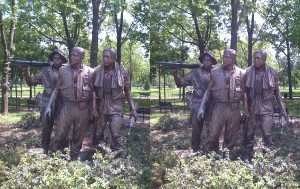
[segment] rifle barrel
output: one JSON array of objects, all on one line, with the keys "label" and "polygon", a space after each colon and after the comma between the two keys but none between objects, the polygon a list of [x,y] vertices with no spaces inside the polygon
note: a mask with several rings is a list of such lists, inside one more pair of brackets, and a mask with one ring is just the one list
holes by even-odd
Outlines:
[{"label": "rifle barrel", "polygon": [[198,64],[186,63],[170,62],[163,62],[159,61],[161,62],[157,62],[164,67],[173,68],[191,68],[189,69],[198,68],[200,66],[198,62]]},{"label": "rifle barrel", "polygon": [[34,61],[20,60],[10,59],[7,61],[12,63],[12,66],[29,66],[40,67],[44,67],[49,66],[54,64],[52,62],[48,62]]}]

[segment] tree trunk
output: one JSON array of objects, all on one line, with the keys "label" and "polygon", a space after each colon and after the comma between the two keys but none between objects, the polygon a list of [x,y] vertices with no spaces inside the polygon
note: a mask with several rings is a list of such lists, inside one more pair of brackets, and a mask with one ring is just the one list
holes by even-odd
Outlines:
[{"label": "tree trunk", "polygon": [[164,73],[164,78],[163,82],[164,90],[164,101],[166,101],[166,73]]},{"label": "tree trunk", "polygon": [[90,55],[90,66],[93,68],[97,66],[98,65],[97,60],[99,48],[98,49],[99,39],[99,31],[100,27],[104,20],[106,16],[106,10],[108,2],[108,0],[105,0],[101,14],[101,17],[100,14],[100,8],[101,0],[92,0],[92,7],[93,11],[92,26],[93,24],[92,33],[91,54]]},{"label": "tree trunk", "polygon": [[116,26],[117,40],[117,56],[116,60],[120,65],[121,63],[121,56],[122,40],[123,24],[123,14],[124,12],[122,8],[120,15],[120,19],[118,23],[117,13],[117,9],[115,6],[114,17]]},{"label": "tree trunk", "polygon": [[288,38],[286,41],[287,49],[287,61],[288,71],[287,69],[288,75],[289,91],[289,99],[293,99],[292,90],[292,84],[291,69],[291,65],[290,50],[290,46]]},{"label": "tree trunk", "polygon": [[158,85],[159,89],[159,101],[161,101],[161,84],[160,80],[162,79],[160,79],[161,73],[161,68],[159,63],[158,77],[158,81],[159,87]]},{"label": "tree trunk", "polygon": [[99,21],[99,15],[100,9],[99,11],[100,1],[98,0],[92,0],[92,8],[93,12],[92,25],[92,38],[90,60],[90,66],[93,68],[97,66],[98,47],[98,42],[99,26],[100,28],[99,24],[98,19]]},{"label": "tree trunk", "polygon": [[4,29],[4,24],[2,18],[3,14],[0,10],[0,29],[2,42],[3,46],[4,54],[4,64],[3,69],[2,92],[2,114],[4,115],[8,115],[8,99],[9,93],[8,95],[9,81],[9,69],[10,71],[9,64],[5,62],[9,59],[12,53],[13,44],[14,36],[16,12],[15,8],[16,2],[15,0],[11,0],[11,8],[12,12],[11,19],[9,37],[9,41],[7,46]]},{"label": "tree trunk", "polygon": [[[248,37],[248,62],[247,60],[248,64],[248,67],[252,65],[252,61],[253,47],[253,41],[254,25],[255,20],[254,17],[254,12],[252,12],[251,15],[251,22],[250,24],[248,16],[246,16],[246,21]],[[255,5],[256,0],[252,0],[252,1]]]},{"label": "tree trunk", "polygon": [[238,25],[238,5],[239,1],[237,0],[231,0],[231,12],[232,16],[231,23],[231,39],[230,48],[236,50],[237,50],[237,41]]}]

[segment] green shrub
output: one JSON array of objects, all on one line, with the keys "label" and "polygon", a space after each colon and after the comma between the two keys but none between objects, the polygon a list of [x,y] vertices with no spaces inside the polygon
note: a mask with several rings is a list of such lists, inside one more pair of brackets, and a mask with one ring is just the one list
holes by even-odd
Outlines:
[{"label": "green shrub", "polygon": [[19,165],[11,168],[10,170],[6,172],[7,180],[2,183],[2,188],[81,188],[147,188],[147,183],[140,183],[141,179],[145,173],[128,157],[127,159],[120,159],[122,158],[115,159],[113,154],[109,153],[103,157],[100,153],[95,153],[93,162],[69,161],[68,157],[58,153],[51,158],[41,154],[32,155],[24,154],[22,157]]},{"label": "green shrub", "polygon": [[17,123],[17,127],[25,129],[27,129],[35,127],[40,127],[41,125],[40,117],[40,113],[38,112],[32,112],[22,115],[21,120]]},{"label": "green shrub", "polygon": [[166,131],[179,128],[180,126],[184,126],[188,125],[188,123],[187,116],[183,114],[179,113],[173,113],[171,114],[166,114],[161,117],[160,118],[157,124],[152,127],[153,130],[159,130]]},{"label": "green shrub", "polygon": [[10,166],[15,166],[19,164],[21,158],[21,154],[23,153],[19,147],[16,147],[12,145],[4,145],[4,148],[0,148],[0,159],[1,163],[2,163],[7,166],[12,167]]},{"label": "green shrub", "polygon": [[144,90],[150,90],[150,84],[148,80],[147,80],[144,85]]},{"label": "green shrub", "polygon": [[297,169],[296,165],[290,162],[286,159],[275,158],[275,152],[272,151],[265,154],[257,152],[252,162],[245,162],[241,160],[232,161],[227,158],[218,160],[215,153],[208,156],[192,156],[188,158],[179,158],[177,165],[173,168],[167,169],[166,177],[169,182],[162,188],[296,188],[300,187],[296,180],[295,171]]}]

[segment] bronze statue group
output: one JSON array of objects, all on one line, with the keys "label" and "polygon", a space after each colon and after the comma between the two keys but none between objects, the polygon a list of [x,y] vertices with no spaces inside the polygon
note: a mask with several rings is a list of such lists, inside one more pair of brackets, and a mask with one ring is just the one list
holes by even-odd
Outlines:
[{"label": "bronze statue group", "polygon": [[[32,77],[29,76],[27,67],[22,68],[23,74],[28,85],[44,84],[44,90],[41,105],[41,116],[43,128],[42,131],[42,146],[45,154],[52,153],[61,150],[70,145],[70,155],[72,161],[78,159],[84,138],[89,124],[89,120],[91,116],[96,120],[93,126],[93,147],[99,150],[99,144],[103,139],[105,128],[108,123],[111,135],[111,142],[110,147],[112,151],[122,151],[122,145],[120,141],[120,132],[123,125],[123,108],[126,98],[130,106],[131,110],[130,116],[136,118],[136,112],[131,92],[131,83],[129,79],[128,72],[116,62],[116,54],[114,49],[108,48],[103,51],[103,63],[94,69],[83,64],[85,53],[84,49],[80,47],[74,47],[71,52],[70,59],[70,64],[63,65],[63,63],[67,63],[67,59],[61,50],[54,50],[48,57],[54,64],[44,68]],[[54,124],[56,129],[55,135],[51,140],[51,135]],[[69,144],[68,136],[71,132],[71,139]]]},{"label": "bronze statue group", "polygon": [[[100,142],[103,141],[106,125],[108,125],[111,135],[110,147],[112,151],[122,151],[122,145],[120,140],[123,123],[123,110],[126,99],[130,106],[130,116],[136,119],[136,112],[131,91],[131,83],[127,71],[116,62],[116,54],[114,49],[108,48],[103,51],[103,63],[94,69],[82,64],[86,54],[82,47],[74,47],[71,52],[70,59],[70,64],[62,64],[69,62],[61,50],[54,50],[48,57],[54,64],[50,66],[45,67],[32,77],[29,76],[27,67],[22,67],[23,74],[28,85],[44,84],[44,90],[42,100],[40,104],[42,124],[42,146],[45,154],[51,153],[62,150],[70,144],[70,156],[72,160],[78,159],[91,115],[94,119],[92,143],[94,149],[100,149]],[[263,49],[253,52],[253,65],[244,70],[238,67],[236,61],[236,51],[232,49],[226,49],[223,55],[223,65],[214,68],[212,67],[218,63],[212,52],[205,52],[200,57],[200,66],[191,70],[191,72],[183,78],[178,77],[177,69],[172,69],[175,82],[178,87],[193,86],[194,90],[189,105],[191,112],[192,133],[191,140],[193,152],[202,151],[207,152],[219,150],[219,139],[222,132],[224,136],[224,147],[231,151],[234,147],[235,142],[240,126],[241,115],[239,102],[243,102],[244,108],[243,116],[246,121],[244,128],[244,146],[250,158],[253,152],[255,131],[257,126],[261,127],[264,145],[272,148],[272,129],[275,125],[274,121],[273,100],[277,100],[281,108],[281,113],[287,120],[287,113],[279,89],[279,81],[277,73],[266,64],[267,54]],[[202,131],[206,123],[208,131],[208,136],[201,147],[200,143]],[[50,139],[54,124],[56,128],[55,136]],[[71,142],[67,141],[69,133],[71,133]]]},{"label": "bronze statue group", "polygon": [[[204,152],[219,151],[219,138],[224,134],[224,147],[231,151],[233,150],[234,146],[240,126],[241,117],[240,106],[241,101],[244,106],[243,118],[245,119],[243,139],[244,147],[246,151],[246,157],[251,159],[253,155],[255,129],[258,125],[262,132],[263,142],[266,147],[272,147],[273,143],[272,138],[272,129],[275,125],[274,118],[273,102],[276,98],[281,108],[281,114],[287,121],[287,113],[279,89],[279,79],[277,73],[270,67],[266,64],[267,54],[264,50],[258,50],[253,53],[253,65],[244,70],[237,66],[236,57],[236,51],[232,49],[226,49],[223,55],[223,65],[212,69],[212,66],[218,63],[212,52],[205,52],[200,57],[200,64],[199,68],[195,68],[187,75],[183,78],[179,78],[176,69],[172,69],[176,85],[180,87],[191,85],[194,89],[191,100],[189,102],[189,106],[191,110],[192,134],[192,138],[191,142],[193,151],[196,152],[200,150]],[[202,146],[200,146],[200,141],[204,123],[207,125],[208,135]]]}]

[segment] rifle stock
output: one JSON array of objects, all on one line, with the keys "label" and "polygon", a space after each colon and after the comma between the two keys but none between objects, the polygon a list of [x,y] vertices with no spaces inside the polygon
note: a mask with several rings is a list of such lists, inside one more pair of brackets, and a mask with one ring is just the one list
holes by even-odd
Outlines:
[{"label": "rifle stock", "polygon": [[171,68],[191,68],[189,69],[198,68],[200,66],[198,62],[198,64],[185,63],[169,62],[165,62],[159,61],[161,62],[158,62],[161,66]]},{"label": "rifle stock", "polygon": [[35,61],[19,60],[9,59],[8,62],[10,62],[12,66],[29,66],[40,67],[44,67],[53,65],[53,62],[45,62]]}]

